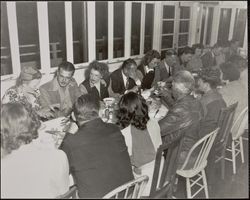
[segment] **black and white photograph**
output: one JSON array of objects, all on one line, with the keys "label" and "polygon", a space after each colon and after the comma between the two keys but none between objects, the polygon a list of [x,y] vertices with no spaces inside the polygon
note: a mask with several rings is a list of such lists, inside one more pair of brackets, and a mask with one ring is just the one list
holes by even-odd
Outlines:
[{"label": "black and white photograph", "polygon": [[1,1],[1,161],[1,198],[31,199],[114,199],[188,199],[192,198],[209,199],[249,198],[248,79],[248,1],[204,1]]}]

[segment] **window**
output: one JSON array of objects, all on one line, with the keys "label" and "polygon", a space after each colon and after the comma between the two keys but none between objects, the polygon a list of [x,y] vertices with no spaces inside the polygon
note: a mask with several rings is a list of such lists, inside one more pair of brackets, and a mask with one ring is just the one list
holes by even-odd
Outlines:
[{"label": "window", "polygon": [[163,16],[162,33],[162,47],[160,48],[164,49],[173,48],[174,35],[175,11],[175,6],[171,6],[165,5],[163,7]]},{"label": "window", "polygon": [[1,5],[1,76],[4,75],[12,74],[13,72],[11,58],[10,50],[9,31],[8,26],[7,11],[6,2],[3,2],[2,0]]},{"label": "window", "polygon": [[114,2],[114,8],[113,6],[114,12],[113,18],[114,20],[113,26],[114,28],[114,41],[113,46],[114,44],[113,51],[114,51],[113,56],[114,58],[123,57],[124,57],[124,37],[125,29],[124,31],[125,21],[125,3],[123,2]]},{"label": "window", "polygon": [[189,26],[190,20],[190,7],[186,7],[182,6],[181,8],[180,6],[180,14],[179,31],[178,44],[178,48],[180,48],[188,45]]},{"label": "window", "polygon": [[96,55],[96,59],[99,60],[104,60],[108,58],[108,2],[97,2],[95,3],[96,15]]},{"label": "window", "polygon": [[209,9],[208,7],[208,15],[207,28],[206,39],[206,43],[204,44],[209,45],[210,45],[211,37],[212,26],[213,16],[214,8],[210,7]]},{"label": "window", "polygon": [[224,8],[221,9],[220,18],[219,26],[218,37],[217,41],[218,43],[222,42],[226,42],[224,41],[228,40],[229,35],[229,31],[231,18],[231,13],[232,9]]},{"label": "window", "polygon": [[72,4],[72,15],[73,35],[73,45],[74,63],[76,64],[81,63],[88,62],[88,42],[87,29],[88,31],[87,22],[87,2],[77,1],[73,1]]},{"label": "window", "polygon": [[154,18],[154,5],[152,4],[146,4],[145,19],[145,30],[144,47],[144,53],[145,53],[152,49],[153,38],[153,34]]},{"label": "window", "polygon": [[203,7],[202,12],[202,19],[201,26],[200,39],[200,43],[203,44],[204,33],[205,27],[206,12],[206,7]]},{"label": "window", "polygon": [[165,51],[170,48],[173,48],[174,39],[174,35],[175,17],[175,6],[169,5],[164,5],[163,8],[163,14],[162,31],[162,36],[161,49],[162,49],[161,53],[161,57],[164,58],[165,56]]},{"label": "window", "polygon": [[[12,75],[9,78],[16,78],[20,71],[22,65],[36,65],[44,73],[48,74],[53,73],[61,62],[68,60],[79,66],[84,67],[94,59],[115,62],[121,60],[112,58],[123,58],[128,56],[139,57],[143,56],[142,54],[152,49],[153,43],[154,24],[155,6],[154,2],[129,2],[121,1],[105,2],[99,1],[95,2],[83,1],[60,2],[55,1],[37,2],[38,1],[6,2],[2,1],[1,7],[1,75]],[[174,32],[176,28],[174,24],[176,12],[172,8],[176,9],[176,6],[166,7],[165,16],[167,20],[164,23],[164,36],[163,48],[172,47],[175,39]],[[9,79],[7,76],[3,78]]]},{"label": "window", "polygon": [[48,9],[49,29],[49,35],[50,49],[50,53],[51,67],[57,67],[61,62],[66,60],[66,43],[65,22],[65,7],[64,2],[48,2]]},{"label": "window", "polygon": [[25,65],[36,66],[40,69],[41,68],[40,63],[39,37],[38,28],[37,7],[37,3],[35,2],[16,2],[16,10],[18,29],[19,48],[20,54],[20,58],[21,66]]},{"label": "window", "polygon": [[247,15],[247,10],[245,9],[236,9],[235,23],[234,26],[233,39],[239,40],[240,42],[240,47],[243,47],[244,37],[246,25]]},{"label": "window", "polygon": [[141,22],[141,3],[132,3],[132,10],[131,27],[131,56],[134,55],[139,55],[140,53],[140,40]]}]

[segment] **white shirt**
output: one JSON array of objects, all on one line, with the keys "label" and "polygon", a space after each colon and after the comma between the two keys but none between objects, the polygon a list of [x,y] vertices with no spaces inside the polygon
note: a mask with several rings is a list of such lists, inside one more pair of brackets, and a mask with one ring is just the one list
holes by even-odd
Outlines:
[{"label": "white shirt", "polygon": [[122,71],[122,75],[124,84],[124,87],[126,87],[127,80],[127,76],[124,74],[122,70],[120,71]]},{"label": "white shirt", "polygon": [[171,73],[171,69],[169,65],[167,64],[165,60],[164,59],[164,64],[166,68],[168,73]]},{"label": "white shirt", "polygon": [[99,82],[97,83],[94,84],[94,85],[97,89],[99,93],[100,96],[100,84],[102,83]]},{"label": "white shirt", "polygon": [[68,160],[66,154],[61,150],[56,149],[54,146],[47,146],[39,145],[38,138],[29,144],[23,145],[18,149],[13,151],[8,155],[1,159],[1,198],[54,198],[59,195],[61,195],[68,191],[69,187],[69,169]]}]

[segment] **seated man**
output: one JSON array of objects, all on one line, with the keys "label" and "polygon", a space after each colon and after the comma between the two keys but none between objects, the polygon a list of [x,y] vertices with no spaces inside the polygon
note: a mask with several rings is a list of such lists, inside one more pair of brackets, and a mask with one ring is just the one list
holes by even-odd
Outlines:
[{"label": "seated man", "polygon": [[105,123],[98,117],[98,113],[100,106],[98,100],[89,94],[85,94],[78,98],[73,109],[79,129],[75,134],[70,134],[65,137],[63,142],[60,148],[67,154],[69,162],[70,169],[78,189],[78,194],[80,198],[101,198],[107,193],[119,186],[133,179],[132,168],[125,140],[118,126],[110,123]]},{"label": "seated man", "polygon": [[217,43],[213,45],[210,51],[208,51],[204,54],[201,57],[202,63],[204,68],[210,68],[217,65],[216,60],[216,56],[218,56],[219,55],[221,51],[221,48]]},{"label": "seated man", "polygon": [[[222,97],[218,92],[216,88],[220,83],[220,71],[217,69],[208,68],[203,70],[202,71],[198,77],[198,89],[202,91],[204,93],[200,100],[203,106],[204,112],[204,117],[201,121],[200,128],[200,133],[201,137],[204,137],[205,135],[210,133],[218,127],[218,120],[221,109],[226,107],[226,103]],[[207,179],[209,187],[211,188],[216,180],[216,177],[214,173],[214,163],[216,158],[215,154],[216,156],[215,148],[212,148],[210,153],[208,157],[207,172]]]},{"label": "seated man", "polygon": [[187,66],[186,70],[191,71],[189,72],[193,73],[200,71],[203,68],[202,61],[200,57],[201,57],[202,51],[204,48],[203,44],[195,44],[191,46],[193,47],[192,48],[194,53],[191,59],[187,64]]},{"label": "seated man", "polygon": [[79,88],[82,94],[90,93],[88,94],[90,94],[99,100],[101,100],[101,102],[104,98],[109,97],[108,89],[106,81],[104,79],[105,75],[109,74],[108,67],[105,63],[97,62],[99,61],[95,61],[91,63],[90,63],[88,71],[89,71],[89,77],[86,78],[79,86]]},{"label": "seated man", "polygon": [[182,49],[180,49],[179,54],[179,70],[186,70],[187,64],[191,59],[193,55],[193,49],[191,47],[187,46]]},{"label": "seated man", "polygon": [[149,50],[142,59],[142,61],[140,65],[138,67],[138,71],[140,74],[139,76],[142,83],[141,82],[141,87],[144,91],[144,89],[149,89],[156,85],[159,80],[160,82],[160,72],[158,68],[158,67],[160,60],[160,55],[158,51],[154,50]]},{"label": "seated man", "polygon": [[118,95],[118,97],[122,95],[126,92],[131,91],[137,92],[140,86],[141,86],[141,82],[138,77],[137,74],[137,66],[136,62],[132,59],[128,58],[130,59],[125,60],[120,68],[111,73],[110,78],[109,92],[110,96],[117,97]]},{"label": "seated man", "polygon": [[[237,102],[238,102],[238,104],[236,108],[234,120],[236,120],[239,115],[243,109],[247,106],[248,106],[248,74],[247,61],[243,58],[237,55],[230,57],[230,63],[229,63],[234,70],[228,70],[228,65],[221,65],[221,69],[223,74],[223,76],[222,76],[224,80],[229,80],[229,82],[219,90],[227,105],[228,106],[229,106]],[[235,71],[235,67],[239,71],[239,72]]]},{"label": "seated man", "polygon": [[[179,163],[179,167],[184,162],[187,154],[191,147],[200,139],[198,126],[199,122],[203,116],[203,111],[202,106],[198,99],[196,99],[191,95],[195,82],[194,78],[190,72],[183,70],[176,73],[173,78],[172,87],[174,98],[176,99],[175,103],[169,110],[167,114],[164,118],[159,121],[161,131],[161,135],[163,138],[163,142],[170,142],[174,140],[178,137],[183,137],[183,143],[181,151],[182,152],[180,156]],[[182,133],[184,135],[173,134],[174,131],[187,127],[190,126],[190,128]]]},{"label": "seated man", "polygon": [[39,100],[42,108],[53,108],[55,106],[54,113],[54,117],[57,117],[66,116],[70,114],[72,110],[72,107],[75,101],[80,95],[80,91],[78,87],[77,83],[73,77],[75,70],[75,68],[73,64],[69,62],[62,62],[59,66],[54,78],[50,81],[42,85],[39,89],[41,94]]},{"label": "seated man", "polygon": [[177,63],[178,57],[177,59],[177,54],[174,50],[170,49],[172,50],[167,50],[165,53],[165,58],[161,61],[159,66],[160,76],[160,81],[165,81],[163,82],[170,80],[169,78],[178,71],[177,67]]},{"label": "seated man", "polygon": [[204,117],[201,121],[201,137],[202,137],[216,129],[218,125],[218,119],[220,112],[221,108],[227,107],[226,106],[226,104],[222,97],[218,92],[216,88],[220,83],[220,71],[217,69],[206,69],[202,70],[198,77],[198,89],[204,93],[200,100],[202,104],[204,111]]}]

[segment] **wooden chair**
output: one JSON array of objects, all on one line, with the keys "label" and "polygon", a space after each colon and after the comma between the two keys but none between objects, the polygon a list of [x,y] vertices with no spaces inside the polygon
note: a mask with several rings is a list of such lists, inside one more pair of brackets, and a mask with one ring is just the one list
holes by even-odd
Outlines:
[{"label": "wooden chair", "polygon": [[69,199],[69,198],[73,199],[77,199],[78,198],[77,193],[77,189],[76,185],[74,185],[70,187],[69,192],[68,190],[65,194],[61,195],[59,195],[59,196],[55,198],[57,199]]},{"label": "wooden chair", "polygon": [[[206,198],[208,198],[208,190],[206,176],[205,172],[205,168],[207,165],[207,158],[219,129],[218,127],[217,129],[212,132],[211,133],[206,135],[198,141],[195,144],[189,151],[185,160],[184,163],[180,169],[178,169],[176,173],[180,176],[186,178],[186,182],[187,198],[192,198],[198,194],[203,188],[205,191]],[[200,186],[200,187],[192,196],[191,192],[191,188],[196,185]],[[198,149],[199,151],[198,155],[194,156],[194,161],[193,163],[189,163],[190,162],[190,158],[193,156]],[[200,184],[198,180],[202,179],[204,185]],[[191,166],[187,169],[185,169],[188,163],[193,166]],[[197,180],[192,180],[192,178],[196,177],[198,176]]]},{"label": "wooden chair", "polygon": [[176,134],[180,135],[180,136],[170,143],[164,143],[158,148],[155,161],[152,183],[150,191],[150,198],[161,198],[165,197],[172,198],[173,188],[176,175],[177,165],[179,155],[182,144],[182,137],[180,132],[185,130],[178,129]]},{"label": "wooden chair", "polygon": [[115,198],[115,199],[119,198],[130,199],[139,199],[141,196],[142,192],[146,185],[148,181],[149,177],[145,175],[144,175],[142,176],[141,176],[120,186],[106,194],[103,198],[104,199]]},{"label": "wooden chair", "polygon": [[225,173],[225,156],[230,131],[231,133],[231,128],[232,128],[235,111],[238,104],[238,102],[235,103],[225,108],[222,108],[220,113],[218,122],[218,126],[220,129],[217,135],[215,142],[215,146],[214,146],[216,158],[215,163],[221,162],[221,175],[222,179],[224,179]]},{"label": "wooden chair", "polygon": [[225,157],[225,160],[231,161],[233,165],[233,173],[236,174],[236,158],[238,154],[241,154],[241,159],[243,164],[244,162],[244,154],[242,136],[244,134],[246,125],[247,125],[248,121],[248,107],[246,107],[240,114],[234,123],[231,130],[232,140],[231,146],[229,146],[226,150],[229,152],[231,152],[231,158]]}]

